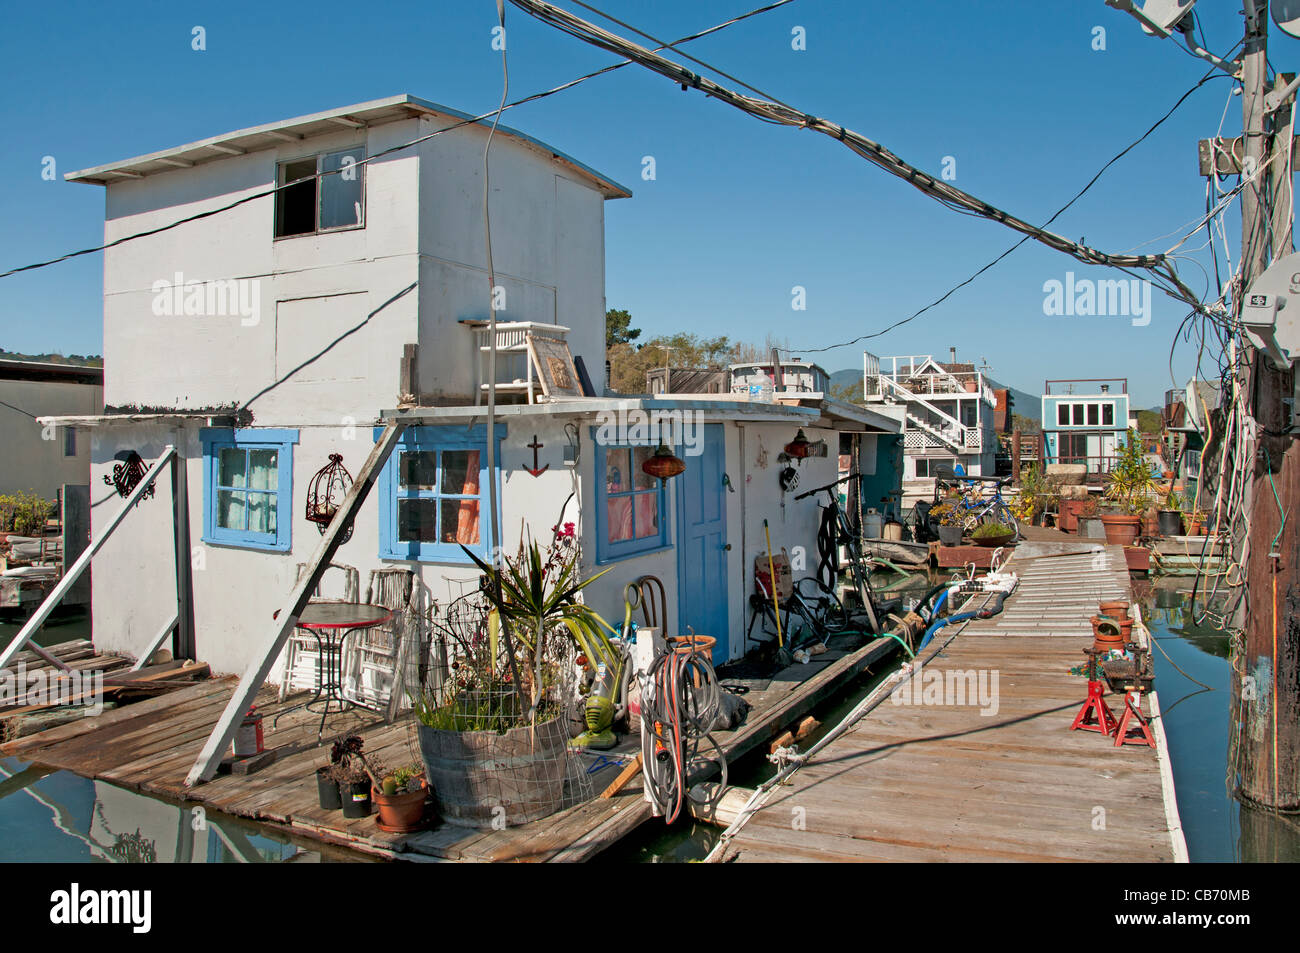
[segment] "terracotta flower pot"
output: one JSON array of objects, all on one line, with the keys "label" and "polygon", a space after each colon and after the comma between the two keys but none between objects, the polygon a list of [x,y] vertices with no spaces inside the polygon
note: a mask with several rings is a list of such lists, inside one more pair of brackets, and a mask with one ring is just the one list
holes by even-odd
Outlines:
[{"label": "terracotta flower pot", "polygon": [[1125,644],[1130,638],[1133,621],[1129,620],[1122,621],[1107,617],[1093,616],[1091,622],[1094,633],[1094,648],[1099,652],[1114,650],[1123,650]]},{"label": "terracotta flower pot", "polygon": [[1105,529],[1107,543],[1119,545],[1131,545],[1138,538],[1141,524],[1141,517],[1121,514],[1102,514],[1100,518]]},{"label": "terracotta flower pot", "polygon": [[428,791],[427,783],[421,777],[419,790],[390,795],[372,787],[371,798],[378,811],[378,819],[377,824],[381,830],[394,833],[408,833],[421,829],[424,825],[424,817]]},{"label": "terracotta flower pot", "polygon": [[1099,607],[1101,616],[1108,616],[1119,621],[1130,620],[1130,605],[1129,601],[1117,600],[1113,601],[1100,602]]},{"label": "terracotta flower pot", "polygon": [[1146,573],[1150,571],[1150,550],[1140,546],[1124,546],[1127,567],[1130,572],[1139,572]]}]

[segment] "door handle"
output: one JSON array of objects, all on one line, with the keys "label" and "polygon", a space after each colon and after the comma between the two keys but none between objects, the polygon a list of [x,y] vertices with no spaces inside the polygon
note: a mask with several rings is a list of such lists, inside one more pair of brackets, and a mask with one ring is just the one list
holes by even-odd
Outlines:
[{"label": "door handle", "polygon": [[731,543],[724,543],[719,547],[724,551],[731,551],[732,547]]}]

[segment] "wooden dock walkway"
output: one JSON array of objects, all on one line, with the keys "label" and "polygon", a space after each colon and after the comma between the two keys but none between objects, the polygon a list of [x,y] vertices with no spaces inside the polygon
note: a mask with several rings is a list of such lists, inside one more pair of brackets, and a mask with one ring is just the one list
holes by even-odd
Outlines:
[{"label": "wooden dock walkway", "polygon": [[[206,809],[281,827],[295,833],[385,857],[411,860],[495,862],[588,860],[652,817],[642,796],[639,777],[611,799],[594,798],[536,822],[500,831],[480,831],[443,825],[416,834],[399,835],[380,832],[374,816],[352,820],[319,808],[314,771],[327,762],[328,748],[317,745],[318,716],[300,710],[288,714],[273,728],[274,717],[302,699],[294,695],[281,704],[272,688],[264,688],[255,704],[264,717],[267,749],[276,750],[275,762],[248,775],[219,775],[212,781],[187,790],[182,782],[234,690],[235,678],[212,679],[90,718],[85,718],[0,745],[0,753],[169,799],[202,805]],[[795,665],[762,682],[745,696],[754,708],[738,730],[715,733],[731,761],[771,740],[874,663],[892,654],[898,645],[893,639],[878,639],[856,649],[827,652],[807,665]],[[363,736],[366,751],[391,765],[420,758],[410,715],[391,725],[363,708],[329,716],[327,737],[353,733]],[[594,791],[600,792],[618,772],[608,769],[592,776]]]},{"label": "wooden dock walkway", "polygon": [[[720,859],[739,862],[790,861],[1181,861],[1187,859],[1159,717],[1152,720],[1159,747],[1115,746],[1096,732],[1067,730],[1086,695],[1086,681],[1068,671],[1086,660],[1081,650],[1093,641],[1089,619],[1102,599],[1129,598],[1129,580],[1121,547],[1079,543],[1022,542],[1008,566],[1020,575],[1020,584],[1000,615],[950,629],[940,629],[920,660],[923,673],[983,674],[990,689],[997,673],[996,710],[983,714],[977,700],[944,697],[945,704],[896,703],[889,697],[773,792],[763,806],[731,840]],[[1109,695],[1110,708],[1120,714],[1123,698]],[[1158,699],[1152,692],[1149,711],[1158,712]]]}]

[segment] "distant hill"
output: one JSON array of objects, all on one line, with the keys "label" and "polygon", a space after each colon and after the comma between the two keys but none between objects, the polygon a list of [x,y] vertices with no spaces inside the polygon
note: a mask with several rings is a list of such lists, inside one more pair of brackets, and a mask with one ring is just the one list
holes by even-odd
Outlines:
[{"label": "distant hill", "polygon": [[53,353],[37,354],[29,354],[18,352],[12,352],[0,347],[0,358],[11,360],[28,361],[81,366],[103,367],[102,355],[65,355]]},{"label": "distant hill", "polygon": [[[1041,417],[1041,395],[1032,394],[1015,388],[1007,388],[1012,396],[1013,412],[1038,422]],[[862,369],[845,369],[834,372],[830,375],[832,387],[852,386],[860,390],[862,379]],[[997,389],[1006,386],[989,378],[990,385]]]}]

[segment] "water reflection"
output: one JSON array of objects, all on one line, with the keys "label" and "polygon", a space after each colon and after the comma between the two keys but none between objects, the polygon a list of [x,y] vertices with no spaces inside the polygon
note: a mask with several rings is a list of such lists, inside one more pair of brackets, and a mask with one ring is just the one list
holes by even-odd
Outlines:
[{"label": "water reflection", "polygon": [[315,862],[338,858],[342,852],[323,853],[321,846],[297,843],[270,830],[196,807],[163,801],[109,784],[7,758],[0,760],[0,862],[201,863]]},{"label": "water reflection", "polygon": [[1191,861],[1283,862],[1300,860],[1300,819],[1253,808],[1233,798],[1227,774],[1230,721],[1230,640],[1225,632],[1204,620],[1205,603],[1191,604],[1191,579],[1167,578],[1134,590],[1155,641],[1154,662],[1166,736],[1169,742],[1179,809]]}]

